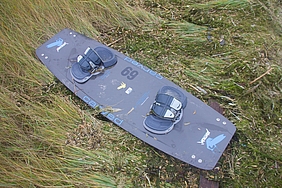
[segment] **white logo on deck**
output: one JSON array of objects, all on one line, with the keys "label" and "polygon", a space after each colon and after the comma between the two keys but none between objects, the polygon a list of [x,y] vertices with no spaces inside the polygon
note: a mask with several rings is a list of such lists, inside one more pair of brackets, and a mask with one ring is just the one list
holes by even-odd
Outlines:
[{"label": "white logo on deck", "polygon": [[64,47],[68,44],[70,43],[64,42],[65,41],[61,38],[58,38],[57,40],[47,45],[46,47],[49,48],[57,47],[56,50],[58,52]]},{"label": "white logo on deck", "polygon": [[209,130],[207,129],[206,128],[206,133],[205,134],[200,141],[196,142],[199,143],[202,145],[204,145],[206,141],[210,134]]},{"label": "white logo on deck", "polygon": [[58,52],[65,46],[70,43],[65,42],[55,50]]}]

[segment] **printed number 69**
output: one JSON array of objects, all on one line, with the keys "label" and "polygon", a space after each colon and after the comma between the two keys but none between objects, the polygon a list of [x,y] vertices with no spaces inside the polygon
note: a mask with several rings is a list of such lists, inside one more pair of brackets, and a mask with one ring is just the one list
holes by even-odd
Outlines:
[{"label": "printed number 69", "polygon": [[126,77],[130,80],[132,80],[138,75],[138,71],[132,69],[134,68],[130,67],[126,67],[121,73],[122,76],[128,76]]}]

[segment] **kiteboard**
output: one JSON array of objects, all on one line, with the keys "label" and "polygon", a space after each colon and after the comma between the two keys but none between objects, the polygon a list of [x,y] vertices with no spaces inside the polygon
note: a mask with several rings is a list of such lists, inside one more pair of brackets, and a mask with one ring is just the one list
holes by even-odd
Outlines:
[{"label": "kiteboard", "polygon": [[101,114],[118,126],[145,142],[167,154],[196,167],[201,169],[210,170],[214,168],[230,141],[236,130],[235,126],[225,117],[188,92],[167,79],[157,72],[137,61],[80,33],[70,29],[64,29],[52,37],[42,45],[36,49],[36,54],[40,61],[70,90],[83,101],[93,108],[100,108]]}]

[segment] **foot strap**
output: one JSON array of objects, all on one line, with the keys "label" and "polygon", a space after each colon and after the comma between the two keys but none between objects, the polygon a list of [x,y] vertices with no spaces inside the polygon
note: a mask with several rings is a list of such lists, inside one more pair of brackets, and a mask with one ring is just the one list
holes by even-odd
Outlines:
[{"label": "foot strap", "polygon": [[102,67],[102,61],[101,59],[96,52],[92,49],[88,47],[85,51],[83,56],[81,55],[78,56],[77,61],[80,64],[81,68],[84,72],[88,72],[92,74],[96,72],[98,69]]},{"label": "foot strap", "polygon": [[151,109],[154,115],[158,116],[159,118],[173,120],[175,121],[179,114],[180,114],[182,107],[182,103],[178,100],[172,96],[165,94],[160,93],[156,95],[155,101],[152,106]]}]

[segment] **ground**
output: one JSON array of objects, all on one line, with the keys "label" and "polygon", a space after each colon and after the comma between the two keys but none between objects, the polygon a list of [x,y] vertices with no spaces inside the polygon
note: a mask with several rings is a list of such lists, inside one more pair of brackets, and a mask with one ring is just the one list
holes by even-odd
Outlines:
[{"label": "ground", "polygon": [[[3,0],[0,4],[1,21],[0,36],[1,45],[0,88],[0,116],[2,125],[0,129],[0,165],[2,170],[0,174],[0,185],[4,187],[44,187],[48,186],[73,187],[198,187],[200,175],[219,182],[220,187],[279,187],[282,183],[281,167],[282,163],[281,137],[282,105],[281,64],[282,60],[281,43],[281,1],[265,0],[172,1],[165,0],[143,1],[97,1],[93,0],[85,1],[33,1]],[[135,59],[160,73],[205,102],[213,99],[224,109],[223,114],[237,126],[237,132],[214,170],[210,171],[203,171],[181,162],[149,146],[101,117],[98,111],[90,108],[69,91],[39,62],[35,55],[35,49],[56,33],[66,27],[71,28],[103,43]]]}]

